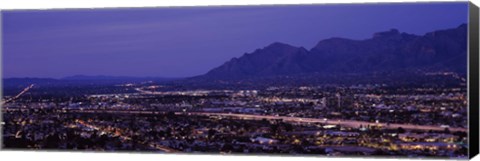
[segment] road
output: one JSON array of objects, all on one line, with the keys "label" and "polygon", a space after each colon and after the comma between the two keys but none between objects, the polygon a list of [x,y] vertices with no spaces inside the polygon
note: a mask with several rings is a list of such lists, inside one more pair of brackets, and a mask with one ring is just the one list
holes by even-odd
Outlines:
[{"label": "road", "polygon": [[2,105],[3,105],[12,101],[19,98],[20,97],[27,92],[32,88],[33,88],[34,84],[32,84],[30,85],[22,90],[22,91],[15,96],[10,98],[10,99],[4,101],[0,103]]},{"label": "road", "polygon": [[[264,119],[271,120],[280,119],[287,122],[306,123],[322,123],[347,127],[352,127],[357,128],[361,125],[366,126],[368,125],[373,126],[381,126],[385,128],[392,129],[396,129],[400,127],[404,129],[415,130],[429,130],[440,131],[445,129],[444,127],[436,126],[424,125],[402,124],[391,124],[387,125],[387,123],[375,123],[363,121],[349,120],[327,120],[323,118],[310,118],[294,117],[282,116],[260,115],[244,114],[222,113],[215,113],[195,112],[191,112],[188,114],[192,115],[213,116],[232,117],[240,119],[255,120],[260,120]],[[467,129],[463,128],[449,128],[450,131],[454,132],[458,131],[463,132],[467,132]]]},{"label": "road", "polygon": [[[245,114],[225,113],[220,113],[198,112],[190,112],[186,113],[182,112],[176,112],[176,114],[182,114],[204,116],[219,116],[233,118],[237,119],[252,120],[264,120],[262,119],[271,120],[282,120],[287,122],[300,123],[321,123],[340,126],[357,128],[361,125],[366,126],[368,125],[373,126],[381,126],[388,129],[396,129],[400,127],[404,129],[411,130],[418,130],[427,131],[431,130],[436,131],[442,131],[446,129],[444,127],[429,125],[400,124],[390,123],[392,124],[382,123],[378,123],[362,121],[352,120],[329,119],[321,118],[314,118],[294,117],[284,116],[262,115]],[[114,113],[133,114],[160,114],[163,112],[151,111],[123,110],[87,110],[70,110],[67,112],[80,113],[109,113],[116,114]],[[448,129],[452,132],[468,132],[467,128],[459,128],[451,127]]]}]

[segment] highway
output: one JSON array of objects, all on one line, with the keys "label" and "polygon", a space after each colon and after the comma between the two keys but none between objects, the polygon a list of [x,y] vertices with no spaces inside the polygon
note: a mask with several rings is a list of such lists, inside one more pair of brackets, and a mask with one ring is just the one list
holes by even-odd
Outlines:
[{"label": "highway", "polygon": [[20,97],[27,92],[32,88],[34,87],[34,84],[32,84],[30,85],[22,90],[22,91],[13,97],[11,97],[11,98],[0,103],[2,105],[3,105],[12,101],[19,98]]},{"label": "highway", "polygon": [[[326,124],[357,128],[361,125],[366,126],[368,125],[373,126],[381,126],[385,128],[392,129],[396,129],[400,127],[404,129],[415,130],[427,130],[441,131],[445,129],[444,127],[436,126],[424,125],[402,124],[391,124],[387,125],[387,123],[376,123],[363,121],[349,120],[332,120],[321,118],[310,118],[294,117],[282,116],[260,115],[244,114],[222,113],[216,113],[194,112],[187,113],[191,115],[214,116],[228,117],[233,118],[251,120],[260,120],[264,119],[269,120],[273,120],[280,119],[287,122],[304,123],[322,123]],[[467,132],[467,129],[463,128],[452,128],[452,127],[448,129],[453,132],[459,131],[462,132]]]},{"label": "highway", "polygon": [[[400,124],[393,123],[389,124],[380,122],[378,123],[362,121],[352,120],[329,119],[323,118],[314,118],[294,117],[284,116],[262,115],[247,114],[225,113],[220,113],[198,112],[190,112],[186,113],[182,112],[175,112],[179,115],[183,115],[212,116],[218,116],[232,118],[236,119],[251,120],[264,120],[262,119],[271,120],[282,120],[286,122],[299,123],[320,123],[332,125],[340,125],[338,126],[357,128],[361,125],[365,127],[366,125],[375,126],[380,126],[384,128],[391,129],[396,129],[400,127],[404,129],[411,130],[419,130],[426,131],[430,130],[437,131],[442,131],[446,129],[443,127],[431,125]],[[151,111],[125,110],[90,110],[86,109],[84,110],[70,110],[67,112],[80,113],[109,113],[116,114],[114,113],[133,114],[160,114],[163,112]],[[452,132],[467,132],[469,131],[465,128],[450,127],[449,130]]]}]

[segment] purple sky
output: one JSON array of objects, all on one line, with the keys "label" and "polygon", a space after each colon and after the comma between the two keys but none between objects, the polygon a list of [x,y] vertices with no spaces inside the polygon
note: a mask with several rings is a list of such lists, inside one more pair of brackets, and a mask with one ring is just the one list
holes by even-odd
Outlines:
[{"label": "purple sky", "polygon": [[273,42],[282,42],[310,49],[320,40],[332,37],[342,37],[356,39],[367,39],[375,32],[385,31],[394,27],[402,32],[421,34],[439,29],[452,28],[467,22],[467,2],[456,2],[454,3],[340,5],[282,6],[206,7],[185,7],[163,8],[57,10],[19,11],[5,11],[2,18],[3,22],[3,76],[7,78],[14,77],[52,77],[57,78],[74,75],[146,76],[171,77],[183,77],[203,74],[229,60],[268,45]]}]

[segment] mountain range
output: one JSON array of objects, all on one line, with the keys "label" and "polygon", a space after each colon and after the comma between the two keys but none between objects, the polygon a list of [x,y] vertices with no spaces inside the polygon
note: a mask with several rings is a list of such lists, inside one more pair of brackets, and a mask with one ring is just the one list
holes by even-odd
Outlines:
[{"label": "mountain range", "polygon": [[379,73],[387,73],[391,74],[409,72],[455,72],[465,74],[467,71],[467,24],[462,24],[455,28],[440,30],[429,32],[423,35],[417,35],[401,32],[396,29],[392,29],[388,31],[374,33],[371,38],[360,40],[355,40],[335,37],[319,41],[314,47],[309,50],[303,47],[296,47],[288,44],[277,42],[271,44],[265,47],[232,59],[202,75],[191,78],[193,80],[241,80],[268,77],[317,74],[326,75],[364,74]]}]

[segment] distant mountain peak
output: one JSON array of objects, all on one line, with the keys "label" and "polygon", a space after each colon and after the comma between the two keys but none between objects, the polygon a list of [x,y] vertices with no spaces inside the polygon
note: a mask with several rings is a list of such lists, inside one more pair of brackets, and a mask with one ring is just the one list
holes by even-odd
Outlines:
[{"label": "distant mountain peak", "polygon": [[262,49],[271,50],[273,49],[274,50],[295,50],[299,48],[285,43],[279,42],[274,42],[267,46]]},{"label": "distant mountain peak", "polygon": [[285,43],[279,42],[275,42],[271,43],[271,44],[267,46],[267,48],[276,47],[293,47],[290,45]]},{"label": "distant mountain peak", "polygon": [[467,28],[469,26],[465,23],[463,23],[456,28]]},{"label": "distant mountain peak", "polygon": [[378,38],[389,37],[396,36],[400,35],[400,33],[398,29],[389,29],[391,30],[380,32],[378,32],[373,34],[373,38]]}]

